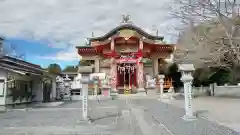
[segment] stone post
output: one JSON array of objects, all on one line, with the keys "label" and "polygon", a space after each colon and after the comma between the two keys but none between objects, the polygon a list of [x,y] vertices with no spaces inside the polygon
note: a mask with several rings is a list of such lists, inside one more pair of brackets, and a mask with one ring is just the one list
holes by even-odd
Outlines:
[{"label": "stone post", "polygon": [[153,75],[156,76],[158,75],[158,59],[156,58],[157,59],[153,59]]},{"label": "stone post", "polygon": [[192,103],[192,82],[193,78],[191,74],[195,69],[193,65],[194,64],[180,64],[179,66],[179,70],[180,70],[182,74],[182,78],[181,79],[184,84],[184,89],[185,105],[185,116],[183,118],[186,120],[194,120],[196,118],[193,114]]},{"label": "stone post", "polygon": [[94,95],[97,96],[98,94],[98,79],[96,79],[98,78],[94,79]]},{"label": "stone post", "polygon": [[99,59],[96,59],[95,62],[95,73],[99,73],[100,71],[99,64],[100,66],[99,61]]},{"label": "stone post", "polygon": [[55,100],[57,97],[57,89],[56,82],[57,84],[56,80],[56,76],[55,78],[52,78],[52,93],[51,91],[52,95],[52,99]]},{"label": "stone post", "polygon": [[160,98],[164,97],[163,96],[164,90],[164,81],[165,75],[158,75],[159,81],[160,88],[159,86],[160,90]]},{"label": "stone post", "polygon": [[83,92],[82,99],[82,103],[83,109],[82,110],[83,118],[84,120],[88,120],[88,83],[85,83],[81,82],[83,83],[82,88],[82,94]]},{"label": "stone post", "polygon": [[79,83],[82,83],[82,115],[84,120],[89,120],[88,111],[88,85],[91,81],[89,76],[81,76],[83,77],[78,79]]}]

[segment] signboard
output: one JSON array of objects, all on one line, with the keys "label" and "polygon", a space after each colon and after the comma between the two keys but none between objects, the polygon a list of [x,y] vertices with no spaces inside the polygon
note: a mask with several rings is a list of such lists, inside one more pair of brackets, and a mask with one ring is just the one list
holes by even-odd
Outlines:
[{"label": "signboard", "polygon": [[132,53],[124,55],[122,55],[120,57],[120,59],[133,59],[137,57]]},{"label": "signboard", "polygon": [[138,45],[137,44],[134,46],[126,46],[125,44],[123,45],[119,45],[115,46],[116,52],[126,53],[133,52],[138,52]]},{"label": "signboard", "polygon": [[92,78],[96,77],[101,80],[105,79],[106,77],[106,73],[94,73],[90,74],[90,79],[94,79]]}]

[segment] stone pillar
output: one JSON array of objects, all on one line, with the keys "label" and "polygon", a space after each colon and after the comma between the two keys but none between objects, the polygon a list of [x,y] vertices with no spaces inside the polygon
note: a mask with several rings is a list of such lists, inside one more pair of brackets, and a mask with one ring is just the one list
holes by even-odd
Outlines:
[{"label": "stone pillar", "polygon": [[158,59],[153,59],[153,76],[155,76],[155,78],[158,74]]},{"label": "stone pillar", "polygon": [[90,82],[91,81],[89,76],[82,76],[80,79],[80,76],[78,76],[77,81],[79,81],[79,83],[82,83],[82,115],[83,119],[87,121],[88,119],[89,121],[88,110],[88,85]]},{"label": "stone pillar", "polygon": [[165,75],[158,75],[159,81],[160,88],[159,86],[160,90],[160,98],[163,97],[164,89],[164,81]]},{"label": "stone pillar", "polygon": [[95,73],[99,73],[100,72],[100,68],[98,67],[100,67],[99,63],[99,59],[96,59],[95,62]]},{"label": "stone pillar", "polygon": [[185,114],[184,119],[187,120],[194,120],[196,118],[193,114],[192,103],[192,82],[193,78],[191,74],[194,69],[193,64],[180,64],[179,66],[179,70],[180,70],[182,74],[182,78],[181,79],[184,84],[184,90],[185,106]]},{"label": "stone pillar", "polygon": [[82,103],[82,108],[83,106],[82,111],[83,119],[86,120],[88,120],[88,85],[86,82],[84,85],[83,83],[82,92],[82,100],[83,98]]},{"label": "stone pillar", "polygon": [[55,77],[53,78],[52,79],[52,93],[51,91],[52,95],[52,99],[56,99],[57,97],[57,90],[56,81],[56,77]]}]

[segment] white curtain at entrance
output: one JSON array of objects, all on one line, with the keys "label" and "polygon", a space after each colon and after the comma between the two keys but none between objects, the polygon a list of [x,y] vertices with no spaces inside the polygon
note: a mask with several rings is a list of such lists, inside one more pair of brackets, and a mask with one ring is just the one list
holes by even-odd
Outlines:
[{"label": "white curtain at entrance", "polygon": [[135,72],[133,71],[137,68],[136,67],[135,65],[125,64],[122,66],[118,65],[117,68],[117,69],[120,73],[121,74],[127,72],[131,74]]}]

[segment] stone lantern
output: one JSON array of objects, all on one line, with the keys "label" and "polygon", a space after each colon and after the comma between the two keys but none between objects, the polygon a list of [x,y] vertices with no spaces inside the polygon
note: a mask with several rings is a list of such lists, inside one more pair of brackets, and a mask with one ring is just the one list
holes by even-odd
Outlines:
[{"label": "stone lantern", "polygon": [[165,75],[158,75],[160,88],[160,98],[164,97],[163,96],[164,90],[164,81]]},{"label": "stone lantern", "polygon": [[63,79],[64,83],[65,91],[64,95],[67,94],[67,96],[71,97],[70,96],[71,83],[72,81],[68,76],[67,74],[66,77]]},{"label": "stone lantern", "polygon": [[194,120],[196,118],[193,114],[192,103],[192,79],[193,81],[192,73],[195,69],[193,65],[194,64],[179,64],[179,71],[181,72],[182,76],[181,81],[183,82],[184,86],[184,90],[185,106],[185,114],[184,119],[187,120]]}]

